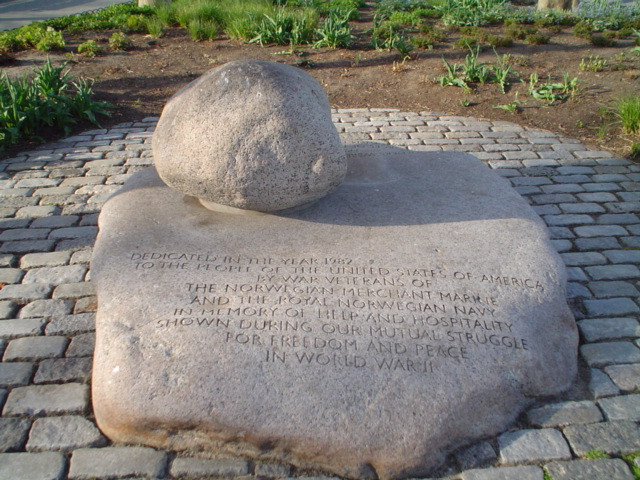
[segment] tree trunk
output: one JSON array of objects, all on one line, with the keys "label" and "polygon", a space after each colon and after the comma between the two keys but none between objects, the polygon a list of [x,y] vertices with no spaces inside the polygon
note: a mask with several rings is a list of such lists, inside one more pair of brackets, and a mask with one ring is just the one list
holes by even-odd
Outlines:
[{"label": "tree trunk", "polygon": [[577,8],[579,0],[538,0],[537,7],[540,10],[554,9],[565,10],[571,10]]},{"label": "tree trunk", "polygon": [[162,2],[164,0],[138,0],[138,5],[139,7],[148,6],[156,6],[157,4]]}]

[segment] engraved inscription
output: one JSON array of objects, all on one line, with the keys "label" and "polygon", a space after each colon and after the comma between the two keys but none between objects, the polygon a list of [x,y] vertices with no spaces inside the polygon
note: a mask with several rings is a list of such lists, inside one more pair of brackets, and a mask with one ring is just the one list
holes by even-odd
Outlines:
[{"label": "engraved inscription", "polygon": [[217,341],[243,348],[258,349],[263,362],[392,371],[423,374],[431,374],[446,362],[464,363],[473,360],[475,352],[486,348],[506,350],[518,354],[530,349],[530,342],[519,334],[513,323],[500,314],[500,292],[506,289],[520,289],[542,294],[545,290],[542,281],[521,275],[503,276],[481,272],[449,271],[436,266],[410,267],[378,265],[374,261],[339,257],[279,258],[235,255],[223,256],[193,252],[146,252],[130,254],[129,259],[133,268],[140,271],[171,270],[189,271],[194,281],[176,284],[176,305],[156,322],[156,329],[200,328]]}]

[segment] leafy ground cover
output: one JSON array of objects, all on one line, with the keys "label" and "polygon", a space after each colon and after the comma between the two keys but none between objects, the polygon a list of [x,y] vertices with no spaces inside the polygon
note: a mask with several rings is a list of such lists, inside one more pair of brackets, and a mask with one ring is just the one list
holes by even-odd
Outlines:
[{"label": "leafy ground cover", "polygon": [[640,136],[637,119],[640,87],[640,4],[616,4],[598,0],[585,2],[577,12],[537,12],[532,6],[497,0],[287,0],[239,0],[231,3],[220,0],[177,0],[154,9],[138,7],[133,4],[116,5],[96,14],[65,17],[0,34],[0,48],[5,58],[3,69],[11,79],[27,73],[50,56],[55,66],[69,60],[75,75],[94,79],[96,98],[114,103],[118,108],[106,125],[159,114],[168,97],[193,78],[216,65],[243,57],[282,62],[305,68],[322,83],[336,107],[393,107],[411,110],[432,110],[469,116],[502,119],[546,129],[604,146],[626,156],[640,151]]}]

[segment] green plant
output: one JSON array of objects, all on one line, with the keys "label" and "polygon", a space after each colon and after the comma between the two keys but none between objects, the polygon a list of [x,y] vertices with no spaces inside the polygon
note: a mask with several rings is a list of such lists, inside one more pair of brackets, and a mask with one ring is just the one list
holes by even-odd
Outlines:
[{"label": "green plant", "polygon": [[459,38],[454,44],[455,47],[463,50],[478,47],[478,39],[475,37],[464,36],[464,37]]},{"label": "green plant", "polygon": [[586,452],[585,457],[585,458],[590,459],[606,459],[611,457],[607,454],[599,450],[590,450]]},{"label": "green plant", "polygon": [[413,44],[417,47],[421,48],[430,49],[434,48],[437,44],[446,40],[446,36],[444,32],[438,29],[431,27],[421,29],[421,34],[414,36],[411,40]]},{"label": "green plant", "polygon": [[399,54],[404,59],[414,47],[412,43],[407,39],[405,29],[400,25],[393,22],[384,22],[375,28],[372,35],[372,44],[376,49],[397,50]]},{"label": "green plant", "polygon": [[119,32],[114,32],[109,39],[109,45],[111,49],[116,50],[128,50],[132,48],[133,44],[131,40],[128,36],[123,33]]},{"label": "green plant", "polygon": [[44,51],[59,50],[63,49],[65,46],[65,42],[61,32],[53,30],[49,27],[44,33],[35,46],[36,49]]},{"label": "green plant", "polygon": [[588,59],[582,58],[579,66],[580,70],[585,71],[587,70],[595,72],[599,72],[604,70],[607,65],[607,60],[601,59],[599,55],[594,56],[590,55]]},{"label": "green plant", "polygon": [[549,43],[550,39],[551,38],[547,35],[540,33],[534,33],[526,36],[525,39],[526,42],[533,45],[541,45]]},{"label": "green plant", "polygon": [[189,20],[187,27],[188,32],[192,39],[196,41],[211,40],[215,39],[218,35],[219,31],[217,23],[213,21],[203,20],[197,18]]},{"label": "green plant", "polygon": [[529,85],[529,94],[537,99],[546,101],[548,105],[550,105],[557,101],[563,101],[574,94],[577,88],[578,80],[576,77],[569,79],[569,75],[565,73],[563,78],[563,82],[559,83],[551,83],[550,75],[546,83],[538,84],[539,79],[537,73],[530,74]]},{"label": "green plant", "polygon": [[321,29],[315,31],[320,38],[313,46],[317,48],[321,47],[336,48],[348,48],[355,37],[352,34],[347,18],[339,18],[334,15],[330,15],[324,22]]},{"label": "green plant", "polygon": [[[629,466],[633,475],[636,480],[640,480],[640,467],[637,462],[637,458],[640,457],[640,451],[636,451],[629,454],[623,455],[622,458]],[[640,144],[634,143],[631,149],[631,156],[636,159],[640,157]]]},{"label": "green plant", "polygon": [[94,40],[90,40],[85,42],[78,45],[77,50],[78,53],[88,57],[94,57],[103,53],[103,48]]},{"label": "green plant", "polygon": [[492,66],[496,81],[497,81],[503,94],[506,94],[506,88],[510,85],[509,80],[509,76],[512,74],[510,62],[509,64],[510,59],[507,55],[503,55],[503,57],[499,57],[496,52],[497,61],[498,61],[497,65]]},{"label": "green plant", "polygon": [[502,47],[504,48],[513,46],[513,38],[508,36],[489,35],[486,37],[486,41],[491,47],[498,48]]},{"label": "green plant", "polygon": [[[279,9],[273,17],[266,14],[262,15],[261,19],[256,21],[254,29],[252,32],[254,36],[251,38],[250,43],[287,45],[309,43],[313,38],[317,21],[305,16],[299,16],[289,13],[283,9]],[[252,16],[250,20],[255,20]]]},{"label": "green plant", "polygon": [[68,134],[73,124],[85,120],[97,124],[96,114],[108,114],[107,110],[111,106],[104,102],[96,102],[91,99],[92,93],[91,84],[86,80],[82,79],[74,83],[68,71],[64,71],[65,65],[54,67],[48,58],[43,67],[36,71],[33,79],[9,80],[5,73],[0,79],[0,149],[16,143],[25,138],[39,138],[39,133],[47,126]]},{"label": "green plant", "polygon": [[470,91],[471,90],[463,78],[458,75],[458,71],[461,66],[457,64],[450,64],[446,59],[442,58],[446,72],[446,73],[442,75],[435,78],[435,81],[439,83],[442,86],[456,86],[462,88],[466,91]]},{"label": "green plant", "polygon": [[490,75],[490,71],[486,63],[478,63],[478,59],[480,48],[477,46],[475,50],[469,49],[470,53],[465,56],[465,62],[462,67],[462,71],[467,82],[478,82],[483,83],[489,79]]},{"label": "green plant", "polygon": [[582,21],[575,25],[573,32],[574,35],[581,38],[590,39],[594,29],[591,23]]},{"label": "green plant", "polygon": [[508,25],[505,30],[506,35],[514,39],[525,39],[528,35],[537,34],[537,29],[532,27],[519,25]]},{"label": "green plant", "polygon": [[164,25],[162,21],[157,17],[146,18],[146,31],[154,38],[160,38],[164,33]]},{"label": "green plant", "polygon": [[502,105],[497,105],[493,106],[493,108],[500,109],[513,113],[519,113],[521,110],[520,106],[522,102],[521,103],[518,99],[518,94],[516,93],[515,97],[510,103]]},{"label": "green plant", "polygon": [[640,130],[640,95],[627,95],[616,100],[615,107],[615,114],[620,119],[623,129],[626,133],[638,133]]},{"label": "green plant", "polygon": [[506,15],[505,0],[442,0],[440,4],[434,6],[441,16],[442,20],[447,24],[462,25],[470,25],[477,26],[503,22]]},{"label": "green plant", "polygon": [[593,33],[590,37],[590,41],[594,46],[601,47],[612,47],[616,46],[616,42],[614,39],[605,37],[602,33]]},{"label": "green plant", "polygon": [[464,98],[460,100],[459,103],[462,107],[468,107],[472,105],[472,103],[468,98]]},{"label": "green plant", "polygon": [[552,476],[545,470],[543,472],[543,480],[553,480]]},{"label": "green plant", "polygon": [[[629,157],[635,162],[640,162],[640,142],[633,142],[630,149]],[[640,480],[640,468],[636,465],[631,465],[632,472],[637,480]]]}]

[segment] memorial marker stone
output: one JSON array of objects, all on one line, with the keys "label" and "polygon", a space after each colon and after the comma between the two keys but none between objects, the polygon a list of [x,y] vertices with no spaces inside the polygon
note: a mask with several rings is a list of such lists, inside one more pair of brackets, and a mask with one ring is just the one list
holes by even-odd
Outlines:
[{"label": "memorial marker stone", "polygon": [[338,189],[304,209],[272,213],[235,209],[207,210],[197,200],[164,185],[154,168],[137,173],[102,209],[91,269],[98,296],[93,382],[93,404],[98,426],[113,440],[173,449],[210,449],[317,468],[350,477],[396,478],[424,474],[438,466],[448,452],[462,445],[502,432],[535,397],[557,394],[571,385],[576,371],[577,330],[565,300],[565,270],[549,241],[544,223],[509,185],[474,157],[458,152],[418,153],[377,143],[348,146],[348,176]]}]

